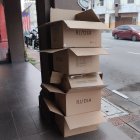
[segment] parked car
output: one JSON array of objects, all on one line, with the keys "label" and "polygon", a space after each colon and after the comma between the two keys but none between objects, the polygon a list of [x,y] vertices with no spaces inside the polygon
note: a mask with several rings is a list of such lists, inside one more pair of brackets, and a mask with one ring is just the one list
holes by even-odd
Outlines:
[{"label": "parked car", "polygon": [[112,36],[116,39],[129,39],[133,41],[137,41],[140,40],[140,26],[136,25],[122,25],[117,27],[113,30],[112,31]]}]

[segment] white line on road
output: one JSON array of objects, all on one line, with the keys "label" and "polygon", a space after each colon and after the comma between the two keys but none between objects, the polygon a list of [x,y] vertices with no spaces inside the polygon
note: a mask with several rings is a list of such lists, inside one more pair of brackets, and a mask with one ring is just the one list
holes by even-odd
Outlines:
[{"label": "white line on road", "polygon": [[133,52],[129,52],[127,53],[133,54],[140,55],[140,53]]},{"label": "white line on road", "polygon": [[129,97],[115,90],[113,90],[111,91],[122,97],[126,99],[130,98]]}]

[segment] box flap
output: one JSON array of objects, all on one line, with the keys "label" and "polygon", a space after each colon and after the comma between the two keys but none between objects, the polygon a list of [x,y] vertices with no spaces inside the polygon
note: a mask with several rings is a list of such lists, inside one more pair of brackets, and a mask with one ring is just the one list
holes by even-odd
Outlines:
[{"label": "box flap", "polygon": [[82,29],[97,30],[101,30],[108,29],[108,28],[104,23],[100,22],[96,22],[82,21],[67,20],[62,20],[58,21],[50,22],[44,24],[39,27],[40,28],[44,27],[48,27],[54,24],[63,24],[67,26],[68,28],[73,29]]},{"label": "box flap", "polygon": [[92,9],[88,9],[90,10],[87,10],[83,12],[79,13],[75,15],[75,20],[88,21],[101,22],[97,16]]},{"label": "box flap", "polygon": [[57,93],[66,94],[58,88],[52,85],[48,84],[42,84],[42,86],[48,90],[48,91],[53,93]]},{"label": "box flap", "polygon": [[50,20],[51,22],[61,20],[74,20],[75,19],[75,15],[81,12],[81,11],[72,10],[60,9],[55,8],[51,8],[50,13]]},{"label": "box flap", "polygon": [[93,29],[98,30],[108,29],[108,28],[104,23],[100,22],[95,22],[81,21],[77,21],[67,20],[62,21],[65,23],[68,28],[75,29],[92,29],[95,30]]},{"label": "box flap", "polygon": [[98,111],[94,111],[96,112],[92,112],[81,114],[71,116],[65,117],[65,119],[67,123],[69,128],[71,129],[75,129],[77,128],[89,126],[99,124],[105,121],[105,117],[104,119],[102,112]]},{"label": "box flap", "polygon": [[87,74],[85,75],[73,76],[69,76],[68,80],[71,88],[78,88],[93,87],[91,88],[95,87],[97,88],[98,87],[104,87],[104,83],[103,82],[98,74]]},{"label": "box flap", "polygon": [[63,115],[55,105],[50,101],[46,99],[44,99],[44,101],[50,111],[56,114],[63,116]]},{"label": "box flap", "polygon": [[71,51],[77,56],[87,56],[100,55],[104,55],[108,54],[106,50],[103,48],[70,48]]},{"label": "box flap", "polygon": [[63,50],[67,49],[65,48],[61,49],[53,49],[41,50],[40,53],[53,53]]},{"label": "box flap", "polygon": [[64,48],[62,49],[50,49],[39,51],[42,53],[55,53],[61,51],[70,50],[77,56],[86,56],[101,55],[105,55],[110,54],[105,50],[107,49],[101,48]]},{"label": "box flap", "polygon": [[59,85],[60,83],[61,85],[61,79],[62,81],[63,74],[59,72],[52,71],[50,82],[50,83]]}]

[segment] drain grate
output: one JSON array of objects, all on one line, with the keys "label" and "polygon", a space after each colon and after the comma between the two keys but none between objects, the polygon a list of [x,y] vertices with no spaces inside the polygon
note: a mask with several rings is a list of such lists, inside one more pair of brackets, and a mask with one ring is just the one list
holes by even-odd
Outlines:
[{"label": "drain grate", "polygon": [[102,112],[106,115],[104,116],[109,119],[110,118],[118,117],[130,114],[128,112],[115,105],[104,98],[102,98],[101,104],[101,108]]}]

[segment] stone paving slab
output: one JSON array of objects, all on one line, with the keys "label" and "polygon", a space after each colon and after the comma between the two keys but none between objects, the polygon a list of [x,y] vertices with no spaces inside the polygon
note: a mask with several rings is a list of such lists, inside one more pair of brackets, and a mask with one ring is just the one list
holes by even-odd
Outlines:
[{"label": "stone paving slab", "polygon": [[122,124],[124,125],[119,125],[118,128],[124,132],[126,134],[133,140],[140,140],[140,133],[138,132],[130,126],[126,124]]},{"label": "stone paving slab", "polygon": [[119,117],[123,122],[127,123],[131,122],[138,121],[140,120],[140,115],[132,114],[128,114],[130,115],[127,115]]},{"label": "stone paving slab", "polygon": [[[129,98],[140,98],[140,91],[120,91],[122,93],[129,97]],[[118,90],[119,91],[119,90]]]},{"label": "stone paving slab", "polygon": [[120,117],[114,117],[116,118],[112,118],[108,120],[115,126],[119,126],[124,124],[126,123],[119,118]]},{"label": "stone paving slab", "polygon": [[139,132],[140,132],[140,119],[139,121],[131,122],[128,123],[128,124]]},{"label": "stone paving slab", "polygon": [[112,91],[106,88],[104,88],[102,93],[102,97],[106,97],[111,95],[112,92],[110,92]]},{"label": "stone paving slab", "polygon": [[139,106],[140,106],[140,97],[138,98],[129,98],[128,100],[134,103]]},{"label": "stone paving slab", "polygon": [[128,100],[121,97],[115,94],[107,97],[105,98],[107,99],[111,102],[120,107],[126,110],[127,111],[131,112],[135,112],[139,110],[140,110],[140,107],[137,105],[133,103]]}]

